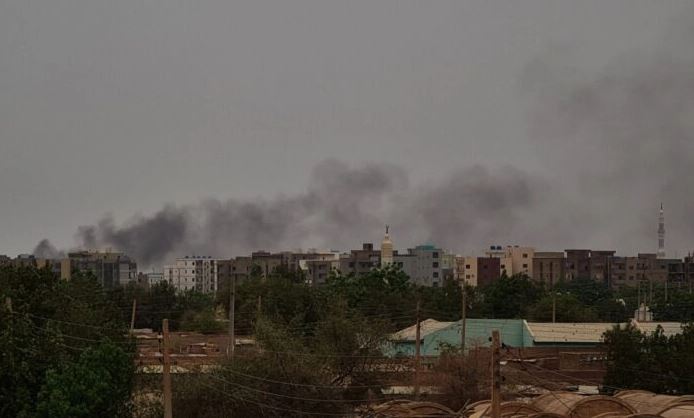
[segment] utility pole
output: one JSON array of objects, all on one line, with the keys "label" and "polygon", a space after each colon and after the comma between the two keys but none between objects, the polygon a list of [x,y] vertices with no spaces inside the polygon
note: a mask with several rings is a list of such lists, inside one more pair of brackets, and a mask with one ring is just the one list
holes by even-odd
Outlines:
[{"label": "utility pole", "polygon": [[649,300],[648,304],[651,305],[653,305],[653,282],[649,277]]},{"label": "utility pole", "polygon": [[466,312],[467,308],[466,295],[466,283],[465,279],[462,279],[462,292],[461,327],[461,356],[465,355],[466,331]]},{"label": "utility pole", "polygon": [[416,308],[416,322],[415,361],[415,386],[414,390],[415,400],[419,400],[420,386],[420,347],[421,343],[420,338],[421,338],[420,313],[420,300],[418,297]]},{"label": "utility pole", "polygon": [[556,323],[556,291],[553,291],[552,294],[552,323]]},{"label": "utility pole", "polygon": [[163,319],[162,329],[163,331],[163,389],[164,411],[164,418],[172,418],[172,390],[170,368],[169,345],[170,347],[169,332],[168,319]]},{"label": "utility pole", "polygon": [[230,279],[229,309],[229,343],[228,354],[230,358],[233,358],[235,349],[235,288],[236,280],[234,274]]},{"label": "utility pole", "polygon": [[131,318],[130,329],[130,335],[132,335],[134,330],[135,321],[136,313],[136,298],[133,299]]},{"label": "utility pole", "polygon": [[498,330],[492,330],[492,350],[491,365],[492,373],[491,402],[491,418],[501,418],[501,381],[500,358],[500,338]]}]

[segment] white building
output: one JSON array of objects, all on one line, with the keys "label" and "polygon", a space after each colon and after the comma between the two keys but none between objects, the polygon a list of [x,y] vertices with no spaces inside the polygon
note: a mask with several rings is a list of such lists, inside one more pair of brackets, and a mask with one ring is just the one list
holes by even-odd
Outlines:
[{"label": "white building", "polygon": [[218,278],[217,261],[210,257],[200,256],[185,256],[187,257],[177,259],[174,264],[164,266],[164,278],[179,291],[195,290],[204,293],[212,293],[216,292],[218,284]]}]

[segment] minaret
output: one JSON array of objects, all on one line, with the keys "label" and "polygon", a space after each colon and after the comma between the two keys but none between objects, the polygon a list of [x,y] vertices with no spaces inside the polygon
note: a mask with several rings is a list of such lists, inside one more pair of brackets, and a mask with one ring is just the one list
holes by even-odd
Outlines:
[{"label": "minaret", "polygon": [[665,250],[665,225],[663,204],[661,203],[660,211],[659,216],[658,239],[658,247],[657,256],[660,260],[666,257]]},{"label": "minaret", "polygon": [[386,232],[381,244],[381,267],[384,267],[393,264],[393,243],[390,238],[389,233],[389,227],[390,226],[386,225]]}]

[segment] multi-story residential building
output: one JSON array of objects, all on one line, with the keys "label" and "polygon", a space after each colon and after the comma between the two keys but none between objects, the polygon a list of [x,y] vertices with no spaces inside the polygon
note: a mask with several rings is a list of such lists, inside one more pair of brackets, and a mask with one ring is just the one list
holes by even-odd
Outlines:
[{"label": "multi-story residential building", "polygon": [[531,247],[523,247],[515,245],[517,246],[506,246],[505,253],[506,258],[511,260],[511,268],[510,275],[508,269],[506,274],[510,276],[512,275],[523,274],[529,277],[533,277],[533,263],[532,261],[535,253],[535,249]]},{"label": "multi-story residential building", "polygon": [[186,256],[186,257],[175,260],[174,264],[164,266],[164,278],[179,291],[195,290],[204,293],[212,293],[216,292],[218,285],[217,264],[217,260],[203,256]]},{"label": "multi-story residential building", "polygon": [[493,245],[488,248],[490,249],[485,252],[486,258],[494,258],[499,260],[500,268],[500,274],[504,274],[509,277],[514,274],[513,271],[513,266],[512,259],[509,255],[508,251],[499,245]]},{"label": "multi-story residential building", "polygon": [[400,254],[396,252],[393,256],[393,263],[409,276],[411,281],[416,285],[437,287],[442,284],[444,277],[443,273],[446,269],[450,270],[450,266],[444,265],[443,259],[444,251],[432,245],[420,245],[414,248],[408,249],[406,254]]},{"label": "multi-story residential building", "polygon": [[612,259],[616,252],[611,250],[607,251],[592,250],[590,254],[590,273],[589,277],[594,280],[609,285],[611,274],[610,270]]},{"label": "multi-story residential building", "polygon": [[160,283],[164,282],[164,273],[161,271],[151,271],[153,272],[143,273],[142,272],[138,274],[137,283],[142,287],[147,288],[158,285]]},{"label": "multi-story residential building", "polygon": [[461,276],[467,285],[475,287],[478,285],[477,277],[478,269],[477,263],[478,257],[460,257],[458,261],[458,266],[461,266],[460,260],[462,263],[462,268],[458,267],[462,273]]},{"label": "multi-story residential building", "polygon": [[533,268],[531,277],[535,280],[544,283],[548,288],[552,288],[557,283],[565,278],[565,256],[564,252],[535,252],[532,260]]},{"label": "multi-story residential building", "polygon": [[497,245],[492,245],[484,254],[489,258],[495,258],[499,259],[500,267],[500,274],[504,274],[509,277],[515,275],[524,274],[532,278],[533,266],[532,260],[535,251],[533,247],[509,246],[504,247]]},{"label": "multi-story residential building", "polygon": [[309,259],[301,260],[300,264],[301,268],[304,272],[306,282],[312,285],[320,285],[325,284],[331,273],[337,273],[340,267],[340,254],[336,252],[334,253],[325,253],[314,259]]},{"label": "multi-story residential building", "polygon": [[571,280],[579,278],[590,278],[590,256],[591,250],[587,249],[569,249],[565,250],[566,254],[565,276],[566,280]]},{"label": "multi-story residential building", "polygon": [[496,281],[500,278],[501,266],[499,258],[489,257],[481,257],[477,259],[477,286],[486,286]]},{"label": "multi-story residential building", "polygon": [[495,256],[489,256],[485,257],[462,257],[457,259],[458,269],[462,268],[462,277],[466,284],[472,286],[486,286],[498,280],[501,276],[502,272],[501,263],[504,258],[500,258]]},{"label": "multi-story residential building", "polygon": [[681,265],[681,260],[674,260],[658,259],[657,254],[651,253],[641,253],[636,257],[612,257],[610,268],[610,283],[613,287],[628,286],[635,286],[642,282],[663,283],[670,280],[669,273],[671,268],[675,276],[678,269],[678,264]]},{"label": "multi-story residential building", "polygon": [[74,271],[91,272],[105,288],[109,288],[126,285],[126,284],[137,280],[137,264],[129,257],[121,252],[107,251],[79,251],[68,253],[68,259],[60,261],[61,278],[69,279]]},{"label": "multi-story residential building", "polygon": [[[251,256],[241,256],[231,259],[217,259],[218,289],[223,287],[227,288],[231,280],[234,280],[238,284],[248,279],[252,276],[253,260]],[[257,271],[260,272],[260,267]]]},{"label": "multi-story residential building", "polygon": [[340,265],[339,270],[343,275],[354,274],[368,274],[374,267],[378,267],[381,263],[380,250],[375,250],[372,243],[364,243],[361,250],[351,250],[350,253],[340,255]]}]

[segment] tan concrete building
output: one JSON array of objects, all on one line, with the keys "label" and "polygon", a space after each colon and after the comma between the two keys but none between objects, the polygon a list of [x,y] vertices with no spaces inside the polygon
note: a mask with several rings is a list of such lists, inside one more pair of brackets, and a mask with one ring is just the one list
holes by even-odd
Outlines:
[{"label": "tan concrete building", "polygon": [[509,274],[507,269],[507,275],[525,274],[529,277],[533,277],[533,258],[535,253],[535,249],[531,247],[511,246],[507,246],[505,250],[505,255],[506,259],[510,259],[511,268],[510,270],[511,274]]}]

